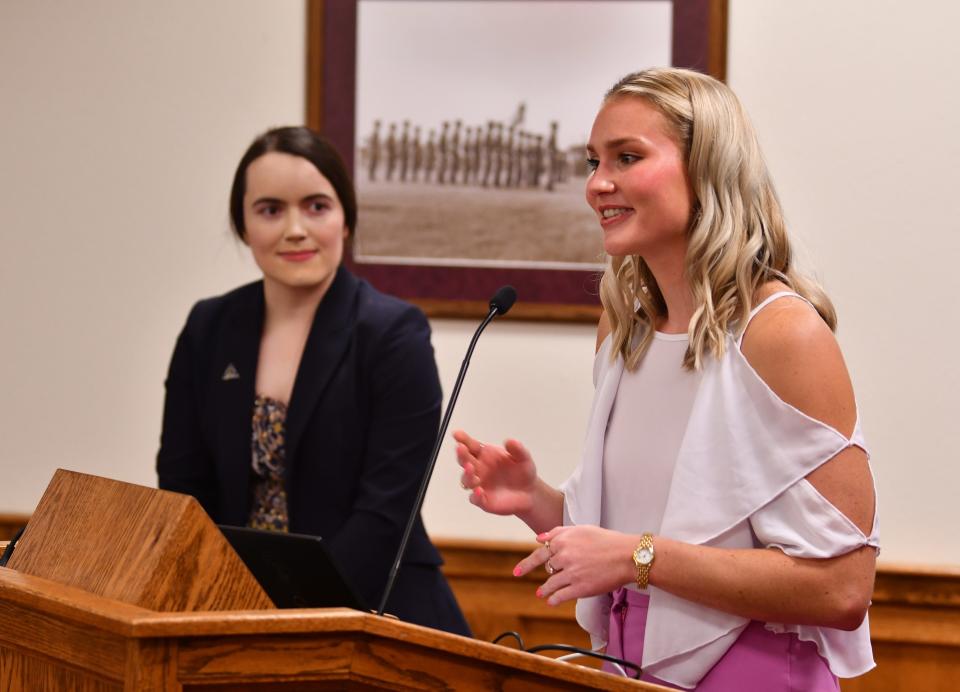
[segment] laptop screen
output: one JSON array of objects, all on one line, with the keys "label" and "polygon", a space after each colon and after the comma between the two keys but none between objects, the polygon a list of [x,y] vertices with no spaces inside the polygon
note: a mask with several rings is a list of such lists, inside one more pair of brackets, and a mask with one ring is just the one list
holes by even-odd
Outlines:
[{"label": "laptop screen", "polygon": [[220,530],[270,598],[278,608],[347,607],[370,612],[363,600],[345,579],[321,537],[220,525]]}]

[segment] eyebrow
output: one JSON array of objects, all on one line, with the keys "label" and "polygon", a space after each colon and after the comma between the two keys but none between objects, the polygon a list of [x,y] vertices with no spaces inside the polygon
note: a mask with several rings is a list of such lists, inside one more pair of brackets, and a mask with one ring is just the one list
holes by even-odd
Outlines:
[{"label": "eyebrow", "polygon": [[317,200],[326,201],[332,201],[333,197],[325,193],[314,193],[316,194],[309,195],[303,198],[300,202],[305,202]]},{"label": "eyebrow", "polygon": [[[649,144],[648,140],[643,137],[621,137],[604,142],[601,148],[614,149],[622,146],[628,144],[636,143],[645,146]],[[594,152],[595,150],[589,143],[587,146],[587,152]]]},{"label": "eyebrow", "polygon": [[282,204],[284,201],[277,198],[267,197],[262,197],[253,201],[252,204],[254,206],[267,203],[274,204]]},{"label": "eyebrow", "polygon": [[[333,197],[325,193],[317,193],[310,195],[308,195],[300,200],[301,203],[316,200],[332,200]],[[285,204],[286,200],[270,197],[262,197],[253,201],[253,206],[266,203],[273,204]]]}]

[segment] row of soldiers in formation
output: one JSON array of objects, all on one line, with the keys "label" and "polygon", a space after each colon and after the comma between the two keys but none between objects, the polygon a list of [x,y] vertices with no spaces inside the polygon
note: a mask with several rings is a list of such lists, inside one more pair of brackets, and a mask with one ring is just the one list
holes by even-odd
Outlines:
[{"label": "row of soldiers in formation", "polygon": [[399,134],[396,123],[391,123],[385,137],[380,134],[381,120],[376,120],[362,153],[368,181],[428,182],[444,185],[475,185],[498,188],[541,188],[552,191],[557,183],[565,181],[571,173],[566,154],[557,148],[557,121],[552,122],[549,136],[521,130],[519,126],[491,120],[484,126],[464,127],[461,120],[443,122],[438,136],[432,128],[424,142],[421,136],[422,129],[418,124],[412,128],[409,121],[403,121]]}]

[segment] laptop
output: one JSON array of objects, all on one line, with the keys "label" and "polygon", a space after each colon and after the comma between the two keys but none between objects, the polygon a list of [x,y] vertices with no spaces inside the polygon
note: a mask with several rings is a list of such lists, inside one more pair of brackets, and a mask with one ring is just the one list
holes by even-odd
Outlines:
[{"label": "laptop", "polygon": [[277,608],[302,608],[345,607],[370,612],[362,598],[344,577],[322,537],[232,526],[218,525],[218,527]]}]

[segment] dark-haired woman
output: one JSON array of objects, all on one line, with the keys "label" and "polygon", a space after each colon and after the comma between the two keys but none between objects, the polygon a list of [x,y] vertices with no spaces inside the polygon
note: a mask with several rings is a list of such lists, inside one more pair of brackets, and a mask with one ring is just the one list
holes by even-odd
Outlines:
[{"label": "dark-haired woman", "polygon": [[[380,293],[342,267],[344,245],[356,223],[355,192],[342,160],[330,144],[305,127],[288,127],[269,131],[255,140],[237,165],[229,206],[234,230],[251,251],[264,278],[194,306],[177,341],[166,383],[166,402],[157,468],[160,488],[194,495],[216,522],[324,536],[347,577],[372,607],[379,601],[438,428],[441,394],[427,320],[415,307]],[[387,610],[404,620],[468,636],[469,630],[439,567],[442,561],[418,519]]]}]

